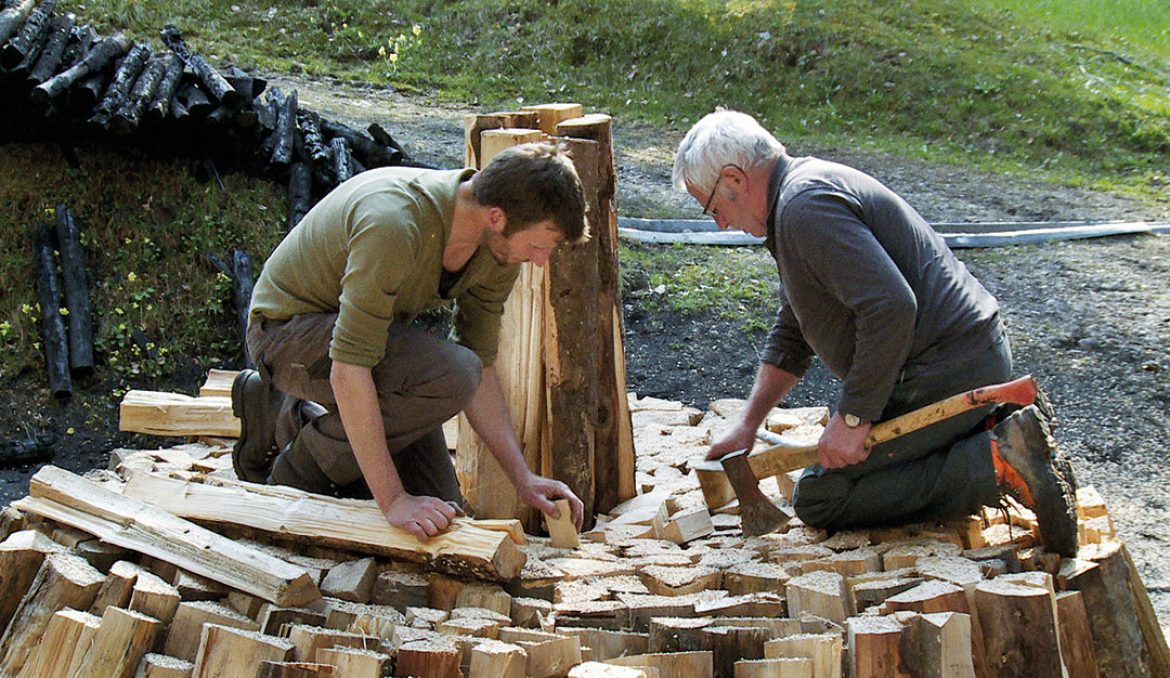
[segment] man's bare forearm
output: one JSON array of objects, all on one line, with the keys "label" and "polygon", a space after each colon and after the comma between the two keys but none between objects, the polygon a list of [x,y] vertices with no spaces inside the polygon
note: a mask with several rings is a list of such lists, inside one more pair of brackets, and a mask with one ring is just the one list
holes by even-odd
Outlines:
[{"label": "man's bare forearm", "polygon": [[787,371],[766,362],[761,362],[759,366],[754,384],[744,409],[741,413],[740,420],[746,425],[758,428],[764,421],[771,409],[775,407],[792,389],[799,382],[800,378]]},{"label": "man's bare forearm", "polygon": [[386,444],[384,427],[378,401],[377,393],[370,368],[334,361],[331,376],[331,383],[346,434],[370,491],[381,509],[386,513],[395,499],[405,490]]},{"label": "man's bare forearm", "polygon": [[477,432],[514,486],[520,487],[532,472],[524,459],[522,449],[513,429],[505,397],[498,376],[492,366],[484,369],[480,385],[464,412],[473,429]]}]

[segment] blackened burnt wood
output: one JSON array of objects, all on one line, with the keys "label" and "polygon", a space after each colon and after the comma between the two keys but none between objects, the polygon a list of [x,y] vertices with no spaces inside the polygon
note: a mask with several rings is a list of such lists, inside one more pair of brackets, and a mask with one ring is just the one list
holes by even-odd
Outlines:
[{"label": "blackened burnt wood", "polygon": [[19,34],[9,43],[9,47],[19,42],[22,37],[28,34],[28,39],[16,65],[10,67],[10,73],[16,80],[27,78],[35,65],[47,43],[54,18],[50,10],[46,13],[43,9],[49,5],[45,4],[33,11]]},{"label": "blackened burnt wood", "polygon": [[311,209],[313,201],[312,194],[312,167],[306,162],[296,162],[290,167],[289,186],[289,193],[290,211],[287,229],[291,231]]},{"label": "blackened burnt wood", "polygon": [[212,96],[226,107],[233,110],[239,107],[240,96],[221,74],[201,55],[193,55],[188,62],[194,73],[205,86]]},{"label": "blackened burnt wood", "polygon": [[30,84],[34,86],[46,80],[58,71],[74,28],[74,15],[67,13],[54,18],[49,27],[46,43],[28,77]]},{"label": "blackened burnt wood", "polygon": [[71,93],[70,102],[77,111],[92,111],[97,104],[106,88],[109,78],[107,72],[103,71],[87,77],[78,84]]},{"label": "blackened burnt wood", "polygon": [[246,343],[249,311],[254,282],[253,275],[253,263],[251,257],[245,252],[241,250],[234,250],[232,255],[233,277],[233,298],[236,310],[246,369],[255,367],[250,358]]},{"label": "blackened burnt wood", "polygon": [[320,120],[318,115],[308,110],[300,110],[297,115],[298,125],[307,155],[307,159],[318,165],[323,165],[329,160],[330,156],[329,150],[325,144],[320,127]]},{"label": "blackened burnt wood", "polygon": [[293,160],[296,126],[296,113],[298,109],[298,95],[294,89],[284,100],[283,105],[280,110],[276,129],[273,136],[274,142],[270,160],[272,165],[281,170],[288,168]]},{"label": "blackened burnt wood", "polygon": [[179,86],[184,70],[184,64],[181,58],[173,52],[167,61],[163,75],[155,91],[153,98],[146,108],[145,117],[151,120],[160,120],[166,117],[170,111],[171,102]]},{"label": "blackened burnt wood", "polygon": [[33,230],[35,275],[41,314],[41,333],[50,390],[53,397],[66,398],[70,396],[72,389],[69,365],[68,344],[64,320],[61,314],[61,291],[53,252],[54,244],[53,230],[51,226],[42,223],[36,225]]},{"label": "blackened burnt wood", "polygon": [[180,86],[180,90],[176,96],[182,101],[185,108],[189,115],[193,117],[202,117],[207,115],[212,109],[212,105],[207,95],[193,82],[185,82]]},{"label": "blackened burnt wood", "polygon": [[80,63],[99,38],[96,29],[90,25],[80,26],[75,25],[72,31],[72,35],[67,45],[60,64],[61,71],[67,70]]},{"label": "blackened burnt wood", "polygon": [[338,185],[346,181],[354,175],[353,165],[349,147],[347,141],[342,137],[335,137],[331,140],[330,145],[333,162],[334,174]]},{"label": "blackened burnt wood", "polygon": [[113,116],[129,96],[132,87],[151,56],[151,48],[144,44],[136,44],[121,61],[111,82],[89,121],[103,128],[108,127]]},{"label": "blackened burnt wood", "polygon": [[108,64],[127,52],[130,44],[129,39],[121,32],[102,40],[93,46],[77,64],[34,88],[30,94],[30,101],[41,110],[47,109],[49,102],[77,83],[94,74],[100,73]]},{"label": "blackened burnt wood", "polygon": [[323,119],[321,123],[322,131],[330,137],[343,137],[349,145],[354,156],[366,167],[377,167],[402,164],[402,154],[394,149],[384,146],[368,136],[343,124]]},{"label": "blackened burnt wood", "polygon": [[74,213],[65,204],[56,207],[56,234],[61,265],[65,304],[68,311],[69,357],[72,370],[75,374],[86,375],[92,373],[94,367],[92,313],[89,296],[87,270],[85,256],[81,245],[79,229]]},{"label": "blackened burnt wood", "polygon": [[246,105],[256,99],[267,88],[267,81],[246,72],[235,66],[229,66],[223,69],[222,75],[229,82],[239,95],[241,99],[241,105]]},{"label": "blackened burnt wood", "polygon": [[32,10],[26,15],[23,25],[11,40],[0,51],[0,65],[8,69],[12,69],[28,57],[31,50],[38,49],[48,28],[56,0],[47,0]]},{"label": "blackened burnt wood", "polygon": [[52,459],[56,437],[49,434],[41,434],[36,437],[22,440],[12,440],[0,442],[0,467],[10,467],[30,464]]},{"label": "blackened burnt wood", "polygon": [[134,131],[138,126],[146,107],[154,98],[167,67],[167,60],[163,57],[152,57],[135,82],[128,96],[121,107],[115,112],[111,122],[111,128],[118,135],[125,136]]},{"label": "blackened burnt wood", "polygon": [[0,44],[7,43],[22,27],[35,6],[35,0],[18,0],[17,4],[0,11]]},{"label": "blackened burnt wood", "polygon": [[174,120],[181,121],[189,118],[189,112],[184,103],[179,98],[177,94],[172,100],[170,104],[170,115]]},{"label": "blackened burnt wood", "polygon": [[160,32],[160,36],[166,46],[182,59],[185,63],[190,61],[191,55],[185,43],[180,30],[171,24],[167,24]]}]

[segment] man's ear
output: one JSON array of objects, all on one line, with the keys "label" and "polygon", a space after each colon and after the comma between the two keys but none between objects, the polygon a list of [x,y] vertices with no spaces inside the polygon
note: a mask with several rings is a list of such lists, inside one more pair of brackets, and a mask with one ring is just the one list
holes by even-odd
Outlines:
[{"label": "man's ear", "polygon": [[492,206],[487,209],[488,229],[496,233],[502,234],[507,226],[507,217],[502,208]]}]

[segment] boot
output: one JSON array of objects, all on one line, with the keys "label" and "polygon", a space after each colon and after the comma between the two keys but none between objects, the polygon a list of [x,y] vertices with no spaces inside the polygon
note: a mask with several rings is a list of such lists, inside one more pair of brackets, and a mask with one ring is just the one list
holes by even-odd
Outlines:
[{"label": "boot", "polygon": [[1039,525],[1041,539],[1047,549],[1068,557],[1076,556],[1078,548],[1078,535],[1075,502],[1076,483],[1069,462],[1058,449],[1044,412],[1034,404],[1011,414],[993,429],[992,457],[1001,491],[1011,496],[1035,513]]},{"label": "boot", "polygon": [[240,372],[233,381],[232,392],[232,410],[241,423],[241,432],[232,452],[233,466],[239,478],[250,482],[264,483],[277,452],[275,441],[275,424],[284,396],[272,389],[270,384],[263,381],[256,370],[246,369]]}]

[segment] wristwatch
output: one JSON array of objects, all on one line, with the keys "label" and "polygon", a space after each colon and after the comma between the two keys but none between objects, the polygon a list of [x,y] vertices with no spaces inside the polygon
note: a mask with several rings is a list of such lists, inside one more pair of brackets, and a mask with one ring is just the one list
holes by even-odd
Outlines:
[{"label": "wristwatch", "polygon": [[843,420],[847,427],[852,428],[856,428],[861,425],[862,421],[858,416],[852,414],[844,413],[843,416]]}]

